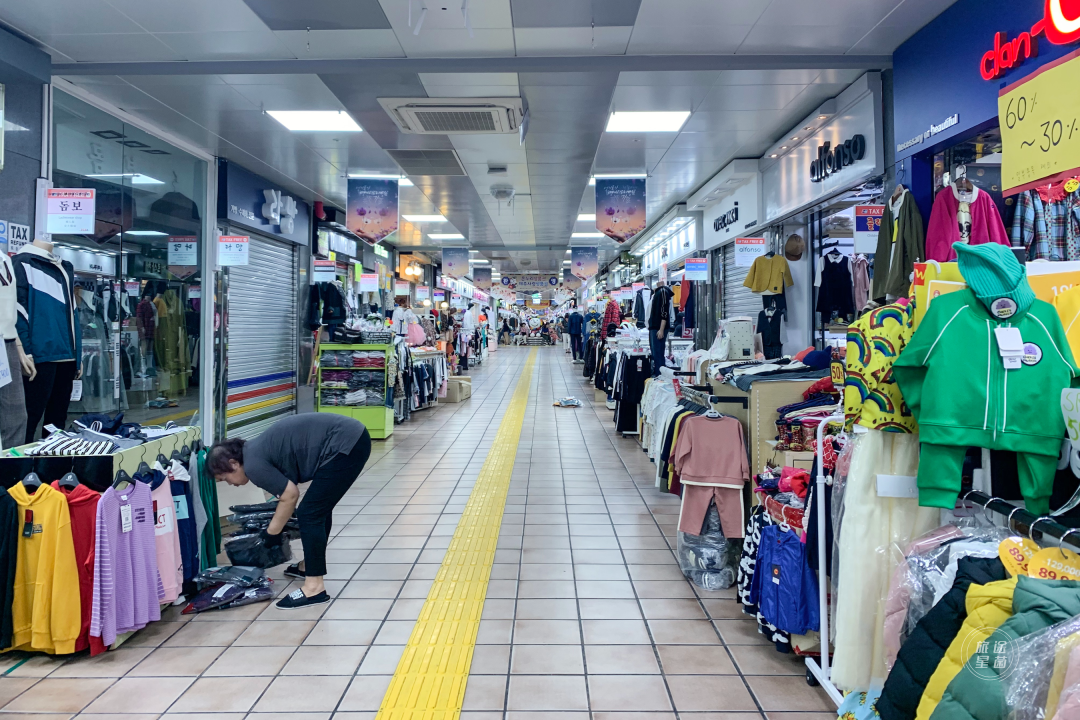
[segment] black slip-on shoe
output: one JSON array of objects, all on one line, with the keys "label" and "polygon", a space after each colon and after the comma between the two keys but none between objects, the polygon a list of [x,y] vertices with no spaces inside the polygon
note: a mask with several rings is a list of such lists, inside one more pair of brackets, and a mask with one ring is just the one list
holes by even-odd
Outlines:
[{"label": "black slip-on shoe", "polygon": [[331,601],[330,596],[324,591],[314,596],[309,597],[305,596],[302,589],[297,589],[284,598],[278,601],[277,607],[283,609],[297,609],[319,604],[327,603]]},{"label": "black slip-on shoe", "polygon": [[299,569],[299,563],[290,565],[283,571],[283,575],[291,578],[303,580],[306,577],[304,571]]}]

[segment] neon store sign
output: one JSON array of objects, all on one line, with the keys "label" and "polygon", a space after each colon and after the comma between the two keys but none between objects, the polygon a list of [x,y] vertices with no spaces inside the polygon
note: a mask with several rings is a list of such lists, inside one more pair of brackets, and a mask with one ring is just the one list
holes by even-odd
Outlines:
[{"label": "neon store sign", "polygon": [[994,36],[994,47],[983,55],[980,64],[980,72],[983,79],[989,81],[1001,76],[1006,71],[1038,55],[1038,37],[1043,34],[1049,42],[1055,45],[1064,45],[1080,42],[1080,0],[1045,0],[1044,15],[1031,27],[1030,31],[1020,33],[1016,38],[1009,40],[1006,32],[997,32]]}]

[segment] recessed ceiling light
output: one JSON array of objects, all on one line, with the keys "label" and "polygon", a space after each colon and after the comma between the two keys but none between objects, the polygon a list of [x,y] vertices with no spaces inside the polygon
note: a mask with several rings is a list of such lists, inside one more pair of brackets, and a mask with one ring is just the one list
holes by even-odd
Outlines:
[{"label": "recessed ceiling light", "polygon": [[595,221],[597,215],[584,213],[578,215],[577,220],[580,221]]},{"label": "recessed ceiling light", "polygon": [[596,179],[643,179],[647,177],[647,175],[643,173],[638,173],[636,174],[601,174],[590,177],[589,185],[591,186],[595,185]]},{"label": "recessed ceiling light", "polygon": [[436,223],[447,222],[447,219],[441,215],[401,215],[405,220],[414,223]]},{"label": "recessed ceiling light", "polygon": [[430,239],[437,240],[461,240],[465,239],[463,234],[457,233],[430,233],[427,235]]},{"label": "recessed ceiling light", "polygon": [[793,141],[798,141],[798,136],[795,136],[790,139]]},{"label": "recessed ceiling light", "polygon": [[267,113],[292,132],[362,132],[362,128],[347,114],[342,111],[267,111]]},{"label": "recessed ceiling light", "polygon": [[780,150],[787,150],[788,148],[788,146],[781,146]]},{"label": "recessed ceiling light", "polygon": [[690,115],[690,111],[676,111],[674,112],[612,112],[606,128],[606,132],[678,132]]},{"label": "recessed ceiling light", "polygon": [[819,119],[823,120],[828,118],[828,115],[822,114],[818,116],[818,120]]},{"label": "recessed ceiling light", "polygon": [[777,158],[778,156],[778,154],[774,154],[776,153],[770,155],[770,158]]},{"label": "recessed ceiling light", "polygon": [[483,258],[470,258],[469,262],[472,263],[476,264],[481,263],[490,263],[490,260]]},{"label": "recessed ceiling light", "polygon": [[88,175],[88,177],[103,178],[131,178],[131,184],[164,184],[164,182],[140,173],[120,173],[116,174],[94,174]]},{"label": "recessed ceiling light", "polygon": [[128,235],[143,236],[167,236],[167,233],[158,231],[150,230],[127,230],[122,233]]},{"label": "recessed ceiling light", "polygon": [[571,235],[572,238],[600,238],[607,237],[602,233],[576,232]]}]

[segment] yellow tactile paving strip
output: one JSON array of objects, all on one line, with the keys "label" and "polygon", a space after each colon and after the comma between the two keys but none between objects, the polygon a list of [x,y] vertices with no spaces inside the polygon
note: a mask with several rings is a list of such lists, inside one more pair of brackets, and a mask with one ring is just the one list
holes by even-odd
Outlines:
[{"label": "yellow tactile paving strip", "polygon": [[456,720],[460,715],[481,616],[484,605],[518,444],[524,420],[537,350],[532,349],[514,393],[445,556],[375,720]]}]

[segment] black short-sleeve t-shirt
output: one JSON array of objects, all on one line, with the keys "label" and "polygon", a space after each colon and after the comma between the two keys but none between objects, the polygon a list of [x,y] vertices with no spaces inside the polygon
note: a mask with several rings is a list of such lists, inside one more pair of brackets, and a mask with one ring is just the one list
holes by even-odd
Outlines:
[{"label": "black short-sleeve t-shirt", "polygon": [[286,417],[278,421],[256,438],[245,443],[243,452],[245,473],[252,483],[275,496],[281,496],[290,480],[298,485],[310,481],[318,469],[338,455],[350,453],[366,429],[363,424],[351,418],[329,413],[308,413]]}]

